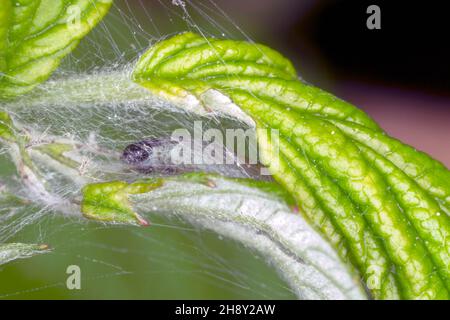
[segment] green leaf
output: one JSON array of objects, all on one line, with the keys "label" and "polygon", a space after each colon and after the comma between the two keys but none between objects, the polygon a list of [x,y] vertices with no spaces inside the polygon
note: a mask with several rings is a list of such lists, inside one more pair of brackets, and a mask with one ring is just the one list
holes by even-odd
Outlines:
[{"label": "green leaf", "polygon": [[83,200],[81,208],[83,215],[88,218],[100,221],[115,223],[142,225],[146,226],[149,223],[133,210],[129,202],[128,198],[130,194],[134,194],[148,192],[160,185],[160,181],[144,182],[138,182],[131,184],[121,181],[116,181],[107,183],[91,184],[84,187],[82,191],[83,195]]},{"label": "green leaf", "polygon": [[342,262],[331,246],[298,215],[292,211],[290,195],[280,189],[276,183],[227,178],[199,173],[195,173],[175,177],[157,178],[130,184],[119,181],[90,185],[84,190],[85,203],[89,203],[90,217],[97,219],[101,217],[110,217],[113,210],[118,215],[131,210],[147,216],[159,215],[176,219],[180,218],[195,225],[232,239],[260,253],[275,267],[300,299],[365,299],[365,293],[347,265]]},{"label": "green leaf", "polygon": [[0,139],[2,139],[10,142],[15,140],[14,128],[13,125],[12,121],[8,113],[1,111],[0,112]]},{"label": "green leaf", "polygon": [[46,253],[50,251],[48,245],[42,244],[41,245],[37,244],[12,243],[11,243],[6,244],[0,244],[0,265],[5,264],[14,260],[28,258],[34,256],[38,254]]},{"label": "green leaf", "polygon": [[94,28],[107,12],[113,0],[0,0],[0,99],[9,99],[30,91],[38,84],[46,80],[58,66],[62,58],[72,51],[83,37]]},{"label": "green leaf", "polygon": [[[155,94],[170,99],[183,108],[207,113],[214,109],[215,102],[204,98],[214,96],[230,98],[230,104],[239,107],[254,122],[264,163],[268,166],[275,179],[294,197],[303,213],[345,257],[350,259],[357,268],[375,298],[390,298],[449,299],[450,294],[450,172],[443,165],[424,154],[386,135],[372,119],[359,109],[327,92],[298,80],[290,62],[279,54],[269,48],[240,41],[209,39],[190,33],[185,33],[165,40],[152,47],[138,62],[133,75],[135,81]],[[228,114],[232,116],[237,113],[233,111]]]}]

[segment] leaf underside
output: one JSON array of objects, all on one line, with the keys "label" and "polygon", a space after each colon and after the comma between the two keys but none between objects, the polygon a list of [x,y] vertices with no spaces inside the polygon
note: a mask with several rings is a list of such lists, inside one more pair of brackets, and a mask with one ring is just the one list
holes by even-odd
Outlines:
[{"label": "leaf underside", "polygon": [[276,183],[236,178],[226,178],[216,175],[197,173],[192,173],[174,177],[156,178],[139,181],[129,184],[122,181],[115,181],[90,185],[83,190],[83,203],[84,213],[107,216],[113,207],[114,215],[123,212],[138,212],[143,215],[153,215],[157,214],[167,217],[180,218],[218,234],[238,241],[242,244],[259,252],[276,268],[300,299],[365,299],[365,294],[360,285],[348,268],[340,259],[329,244],[298,215],[292,212],[290,205],[292,200],[289,194],[281,192]]}]

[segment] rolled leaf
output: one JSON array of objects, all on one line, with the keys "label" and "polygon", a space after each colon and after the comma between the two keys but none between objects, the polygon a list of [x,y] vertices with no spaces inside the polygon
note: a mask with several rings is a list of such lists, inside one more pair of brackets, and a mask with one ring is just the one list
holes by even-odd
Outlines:
[{"label": "rolled leaf", "polygon": [[[251,119],[257,131],[264,162],[275,178],[296,200],[302,212],[339,249],[358,269],[375,298],[442,299],[450,298],[450,180],[450,171],[436,160],[386,135],[372,119],[359,109],[327,92],[298,80],[291,63],[275,51],[263,46],[240,41],[209,39],[190,33],[184,33],[165,40],[151,48],[138,62],[133,75],[135,81],[155,94],[175,102],[179,106],[205,115],[214,110],[215,101],[205,98],[213,96],[229,98],[229,115],[234,116],[236,107]],[[269,129],[279,131],[279,146],[274,144],[267,133]]]}]

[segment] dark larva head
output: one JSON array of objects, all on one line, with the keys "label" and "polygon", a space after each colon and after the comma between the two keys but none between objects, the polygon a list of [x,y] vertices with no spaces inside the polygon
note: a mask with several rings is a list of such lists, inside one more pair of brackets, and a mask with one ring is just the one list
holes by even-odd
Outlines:
[{"label": "dark larva head", "polygon": [[153,171],[157,168],[166,166],[170,164],[169,156],[171,148],[177,143],[166,138],[159,139],[148,139],[133,143],[127,146],[122,153],[122,160],[126,163],[132,166],[139,171]]},{"label": "dark larva head", "polygon": [[124,150],[122,156],[123,161],[124,161],[128,164],[132,164],[132,165],[141,163],[149,158],[149,157],[151,153],[151,148],[146,146],[146,145],[141,142],[137,142],[139,143],[134,143],[127,146]]}]

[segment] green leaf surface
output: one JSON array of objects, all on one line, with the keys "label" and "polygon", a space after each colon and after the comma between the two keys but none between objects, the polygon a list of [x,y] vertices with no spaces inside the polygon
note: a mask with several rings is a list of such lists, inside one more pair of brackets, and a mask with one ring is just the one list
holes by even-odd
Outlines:
[{"label": "green leaf surface", "polygon": [[[426,155],[386,135],[372,119],[359,109],[327,92],[298,80],[290,62],[279,54],[266,47],[239,41],[209,39],[190,33],[183,33],[156,44],[139,60],[133,74],[133,80],[157,95],[173,101],[180,106],[190,110],[201,109],[207,114],[214,103],[205,100],[205,94],[212,91],[227,97],[254,121],[264,162],[269,168],[275,179],[295,198],[301,211],[343,255],[354,263],[375,298],[450,299],[450,172],[442,164]],[[276,129],[279,135],[273,138],[267,129]]]},{"label": "green leaf surface", "polygon": [[94,28],[107,12],[113,0],[0,0],[0,99],[9,99],[28,92],[41,82],[45,81],[58,66],[62,58],[72,51],[83,37]]},{"label": "green leaf surface", "polygon": [[[89,185],[84,191],[84,203],[90,206],[83,208],[90,218],[108,217],[114,219],[109,213],[135,212],[147,216],[161,215],[175,219],[180,218],[197,226],[235,240],[244,245],[257,251],[267,259],[269,263],[275,267],[300,299],[366,299],[365,294],[349,266],[343,263],[330,245],[297,214],[292,211],[290,195],[280,189],[275,183],[235,178],[225,178],[220,176],[200,173],[193,173],[174,177],[156,178],[130,184],[120,181]],[[121,223],[126,221],[119,217]]]},{"label": "green leaf surface", "polygon": [[43,245],[35,244],[13,243],[6,244],[0,244],[0,265],[5,264],[14,260],[28,258],[39,254],[46,253],[50,251],[48,245],[42,244]]},{"label": "green leaf surface", "polygon": [[96,220],[113,223],[141,225],[147,226],[149,223],[133,210],[129,202],[128,198],[130,194],[134,194],[148,192],[160,185],[161,181],[141,182],[136,182],[131,184],[121,181],[116,181],[107,183],[91,184],[84,187],[82,191],[83,195],[83,200],[81,209],[85,217]]},{"label": "green leaf surface", "polygon": [[8,113],[1,111],[0,112],[0,139],[2,139],[8,141],[14,141],[15,139],[14,129],[12,121]]}]

